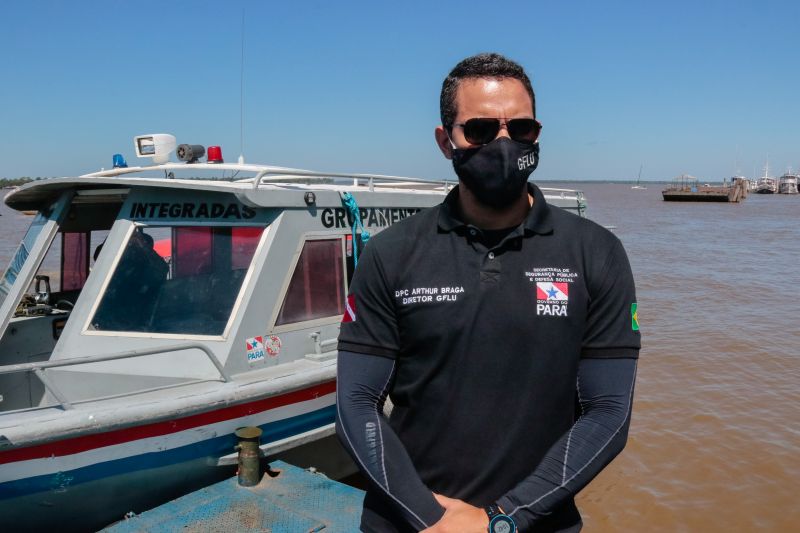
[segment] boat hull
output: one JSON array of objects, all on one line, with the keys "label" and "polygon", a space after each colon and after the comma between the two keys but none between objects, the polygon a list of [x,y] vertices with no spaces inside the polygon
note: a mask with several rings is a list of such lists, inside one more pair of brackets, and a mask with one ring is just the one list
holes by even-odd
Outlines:
[{"label": "boat hull", "polygon": [[723,193],[714,194],[671,192],[662,192],[663,200],[666,201],[693,202],[730,202],[729,197],[727,192]]},{"label": "boat hull", "polygon": [[[148,423],[99,434],[51,441],[33,446],[0,452],[0,530],[7,531],[56,529],[66,531],[96,530],[123,517],[128,512],[138,513],[190,491],[233,475],[236,466],[217,466],[217,459],[233,452],[236,441],[233,430],[254,424],[263,430],[262,442],[276,441],[333,423],[335,415],[335,382],[328,382],[301,390],[163,422]],[[284,455],[301,466],[313,465],[334,477],[352,473],[334,435],[291,450]]]}]

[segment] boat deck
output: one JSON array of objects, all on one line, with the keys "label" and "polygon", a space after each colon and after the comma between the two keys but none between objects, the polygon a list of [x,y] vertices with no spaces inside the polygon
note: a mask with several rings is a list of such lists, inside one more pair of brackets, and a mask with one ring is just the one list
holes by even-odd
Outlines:
[{"label": "boat deck", "polygon": [[314,532],[318,531],[345,532],[358,530],[364,492],[331,480],[323,475],[298,468],[281,461],[275,461],[257,486],[249,487],[239,486],[235,477],[204,488],[146,512],[126,519],[101,531],[112,533],[123,533],[157,531],[269,531],[276,533]]}]

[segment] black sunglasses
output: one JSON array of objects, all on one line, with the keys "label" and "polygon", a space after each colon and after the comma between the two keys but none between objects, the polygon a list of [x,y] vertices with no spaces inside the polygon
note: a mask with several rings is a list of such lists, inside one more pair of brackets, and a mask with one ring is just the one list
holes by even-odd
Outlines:
[{"label": "black sunglasses", "polygon": [[483,145],[487,144],[495,139],[500,131],[501,125],[505,124],[510,138],[518,142],[533,143],[537,140],[542,126],[536,119],[528,118],[520,118],[507,120],[503,120],[498,118],[472,118],[463,123],[453,125],[463,129],[465,138],[470,144],[477,145]]}]

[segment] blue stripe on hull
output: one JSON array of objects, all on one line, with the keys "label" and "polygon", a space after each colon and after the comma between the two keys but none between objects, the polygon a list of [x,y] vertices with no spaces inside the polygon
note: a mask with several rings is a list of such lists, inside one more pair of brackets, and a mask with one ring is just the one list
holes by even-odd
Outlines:
[{"label": "blue stripe on hull", "polygon": [[[36,493],[64,490],[84,483],[131,472],[162,467],[204,458],[215,461],[219,457],[233,452],[237,441],[233,433],[173,449],[147,453],[88,466],[69,471],[0,483],[0,501]],[[263,430],[262,442],[269,442],[281,439],[332,423],[335,418],[336,406],[329,406],[309,413],[258,426]]]}]

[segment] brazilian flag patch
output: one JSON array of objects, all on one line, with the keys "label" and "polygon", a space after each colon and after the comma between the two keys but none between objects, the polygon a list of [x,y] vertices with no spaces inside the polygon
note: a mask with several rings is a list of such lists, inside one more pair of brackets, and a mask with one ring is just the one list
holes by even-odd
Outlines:
[{"label": "brazilian flag patch", "polygon": [[633,331],[639,331],[640,327],[639,326],[639,320],[638,316],[637,303],[631,303],[631,325]]}]

